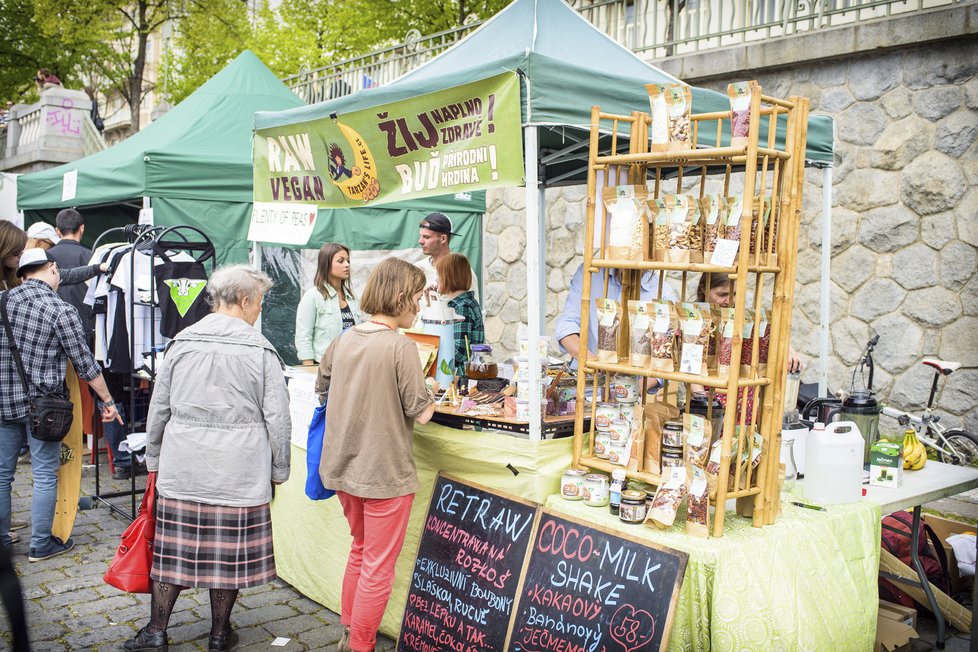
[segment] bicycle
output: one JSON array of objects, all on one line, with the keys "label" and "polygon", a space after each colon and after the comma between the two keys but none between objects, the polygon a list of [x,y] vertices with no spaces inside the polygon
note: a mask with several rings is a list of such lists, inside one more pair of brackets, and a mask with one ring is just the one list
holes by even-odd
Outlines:
[{"label": "bicycle", "polygon": [[924,357],[920,363],[934,369],[934,377],[925,409],[919,416],[890,406],[884,406],[882,410],[883,415],[896,419],[900,426],[905,428],[912,425],[917,432],[918,439],[927,447],[935,451],[939,462],[965,466],[978,466],[978,436],[961,428],[946,428],[940,421],[940,415],[934,414],[936,396],[940,379],[948,376],[962,366],[960,362],[942,360],[934,357]]}]

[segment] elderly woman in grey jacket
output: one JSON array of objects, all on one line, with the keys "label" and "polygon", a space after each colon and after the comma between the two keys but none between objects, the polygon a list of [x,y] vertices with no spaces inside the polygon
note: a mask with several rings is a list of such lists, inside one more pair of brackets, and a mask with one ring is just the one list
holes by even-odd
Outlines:
[{"label": "elderly woman in grey jacket", "polygon": [[206,286],[214,312],[177,335],[166,351],[151,401],[147,425],[147,469],[157,472],[157,519],[152,570],[151,622],[124,644],[124,650],[167,650],[167,624],[177,596],[184,587],[208,587],[213,621],[207,649],[219,652],[233,647],[230,614],[239,589],[265,583],[276,578],[269,504],[273,485],[287,481],[290,471],[290,416],[282,362],[272,345],[255,328],[265,292],[272,286],[268,277],[241,264],[216,270]]}]

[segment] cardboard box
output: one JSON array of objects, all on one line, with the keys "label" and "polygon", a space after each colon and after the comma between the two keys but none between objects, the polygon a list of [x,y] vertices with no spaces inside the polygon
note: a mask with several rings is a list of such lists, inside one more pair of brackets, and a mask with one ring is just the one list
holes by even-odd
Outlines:
[{"label": "cardboard box", "polygon": [[902,484],[903,464],[903,452],[901,444],[881,440],[872,446],[869,457],[870,471],[870,485],[893,488],[898,488]]},{"label": "cardboard box", "polygon": [[912,640],[918,638],[917,632],[909,626],[895,620],[892,620],[881,614],[878,618],[878,625],[874,652],[910,652]]},{"label": "cardboard box", "polygon": [[974,579],[973,576],[961,576],[958,570],[957,562],[953,550],[947,541],[950,536],[967,532],[974,532],[978,530],[978,526],[968,524],[927,514],[922,518],[935,532],[943,547],[948,560],[948,569],[950,585],[949,590],[950,595],[965,591],[970,594]]},{"label": "cardboard box", "polygon": [[884,600],[879,600],[879,615],[904,624],[916,629],[917,619],[917,610],[911,607],[907,607]]}]

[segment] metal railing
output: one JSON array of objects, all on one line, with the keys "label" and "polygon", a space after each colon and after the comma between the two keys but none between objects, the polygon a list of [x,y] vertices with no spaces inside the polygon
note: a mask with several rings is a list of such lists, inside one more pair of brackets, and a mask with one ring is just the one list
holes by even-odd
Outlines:
[{"label": "metal railing", "polygon": [[[570,0],[569,4],[586,19],[613,39],[651,61],[663,58],[835,27],[943,6],[961,4],[963,0]],[[485,21],[475,21],[457,28],[425,36],[412,29],[403,42],[369,53],[284,78],[283,82],[309,104],[386,84],[429,60],[450,47]]]}]

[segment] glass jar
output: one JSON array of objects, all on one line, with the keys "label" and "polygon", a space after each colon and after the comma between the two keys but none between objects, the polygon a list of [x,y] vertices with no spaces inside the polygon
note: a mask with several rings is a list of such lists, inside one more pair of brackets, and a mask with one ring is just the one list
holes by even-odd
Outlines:
[{"label": "glass jar", "polygon": [[471,357],[465,366],[466,377],[472,380],[495,379],[498,375],[498,367],[492,356],[492,349],[490,345],[484,344],[471,345]]},{"label": "glass jar", "polygon": [[608,431],[612,442],[625,442],[629,439],[631,431],[631,422],[625,419],[619,418],[611,422],[610,430]]},{"label": "glass jar", "polygon": [[619,517],[622,522],[633,524],[640,524],[644,521],[647,512],[646,507],[646,501],[647,495],[645,491],[634,489],[630,489],[621,492],[621,501],[619,509]]},{"label": "glass jar", "polygon": [[586,472],[582,470],[568,469],[563,473],[561,487],[562,496],[565,500],[574,501],[578,501],[583,499],[583,485]]},{"label": "glass jar", "polygon": [[610,455],[610,450],[611,438],[609,432],[596,432],[594,435],[594,456],[599,459],[609,459]]},{"label": "glass jar", "polygon": [[683,423],[681,419],[671,419],[666,421],[663,425],[661,440],[663,447],[678,447],[681,449],[683,445]]},{"label": "glass jar", "polygon": [[612,391],[615,401],[619,403],[629,404],[638,402],[640,395],[639,391],[640,383],[639,377],[634,375],[616,374],[612,384]]},{"label": "glass jar", "polygon": [[609,482],[607,476],[600,474],[590,474],[585,477],[583,488],[583,498],[586,505],[593,507],[602,507],[609,504]]},{"label": "glass jar", "polygon": [[664,478],[666,474],[665,468],[684,466],[683,451],[682,447],[672,447],[662,446],[662,474]]},{"label": "glass jar", "polygon": [[612,480],[609,491],[609,501],[610,513],[613,515],[619,515],[621,498],[621,492],[626,488],[626,471],[622,469],[617,469],[612,472]]},{"label": "glass jar", "polygon": [[597,404],[595,415],[595,426],[597,430],[604,431],[608,431],[611,427],[612,421],[618,419],[620,414],[618,404],[605,402]]}]

